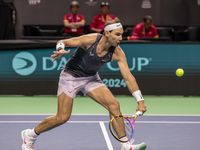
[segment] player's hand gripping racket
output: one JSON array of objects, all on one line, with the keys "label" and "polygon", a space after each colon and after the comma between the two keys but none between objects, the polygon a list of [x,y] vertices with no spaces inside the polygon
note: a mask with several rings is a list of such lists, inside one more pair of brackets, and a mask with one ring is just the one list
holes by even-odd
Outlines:
[{"label": "player's hand gripping racket", "polygon": [[140,111],[137,111],[135,115],[131,116],[126,116],[120,115],[113,117],[110,121],[109,127],[110,131],[115,138],[116,139],[121,142],[128,142],[128,141],[132,144],[134,141],[133,137],[134,133],[134,125],[135,121],[138,116],[142,115],[144,114]]}]

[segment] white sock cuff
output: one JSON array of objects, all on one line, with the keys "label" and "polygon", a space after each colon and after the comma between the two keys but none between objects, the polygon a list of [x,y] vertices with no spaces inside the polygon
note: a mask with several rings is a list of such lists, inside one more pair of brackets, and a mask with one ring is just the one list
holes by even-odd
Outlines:
[{"label": "white sock cuff", "polygon": [[[121,146],[122,147],[123,147],[128,144],[130,143],[128,142],[120,142]],[[129,137],[125,136],[119,139],[122,139],[120,140],[126,141],[129,139],[127,138]]]},{"label": "white sock cuff", "polygon": [[120,138],[121,140],[126,141],[128,140],[127,136],[123,136],[125,137]]},{"label": "white sock cuff", "polygon": [[33,128],[28,134],[28,136],[35,138],[38,136],[35,132],[35,128]]}]

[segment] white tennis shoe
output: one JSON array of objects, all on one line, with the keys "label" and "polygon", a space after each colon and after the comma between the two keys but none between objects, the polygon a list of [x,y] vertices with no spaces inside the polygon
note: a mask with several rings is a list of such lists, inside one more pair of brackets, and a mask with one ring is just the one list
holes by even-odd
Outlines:
[{"label": "white tennis shoe", "polygon": [[22,148],[21,146],[22,150],[34,150],[34,144],[36,140],[36,138],[28,137],[28,133],[32,130],[30,129],[25,129],[27,130],[23,130],[21,133],[21,137],[23,141]]},{"label": "white tennis shoe", "polygon": [[121,150],[145,150],[146,148],[146,143],[143,142],[143,143],[135,145],[131,145],[129,142],[125,144],[123,144],[123,146]]}]

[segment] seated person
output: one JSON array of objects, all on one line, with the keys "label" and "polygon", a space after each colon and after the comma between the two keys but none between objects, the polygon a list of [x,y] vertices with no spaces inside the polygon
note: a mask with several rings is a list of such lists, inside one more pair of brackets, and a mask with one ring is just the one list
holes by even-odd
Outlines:
[{"label": "seated person", "polygon": [[71,14],[68,14],[64,16],[64,25],[66,29],[65,28],[64,33],[75,34],[82,34],[83,32],[83,28],[85,24],[84,16],[79,14],[78,15],[79,3],[76,1],[72,1],[70,6]]},{"label": "seated person", "polygon": [[89,28],[90,30],[90,31],[98,33],[102,33],[104,30],[105,21],[106,22],[112,20],[116,19],[115,18],[115,16],[110,14],[109,13],[109,3],[107,2],[102,2],[100,8],[101,8],[100,11],[101,9],[101,14],[98,15],[94,17],[92,22]]},{"label": "seated person", "polygon": [[137,40],[141,37],[142,38],[157,38],[159,37],[157,31],[156,27],[153,25],[152,24],[152,17],[148,15],[146,16],[144,16],[143,21],[143,22],[136,25],[133,30],[132,36],[128,36],[127,39],[130,40]]}]

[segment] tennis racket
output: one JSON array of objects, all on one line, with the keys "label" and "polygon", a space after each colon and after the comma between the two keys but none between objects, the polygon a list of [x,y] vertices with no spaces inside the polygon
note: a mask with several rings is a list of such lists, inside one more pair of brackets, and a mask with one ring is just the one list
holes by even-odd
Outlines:
[{"label": "tennis racket", "polygon": [[[133,137],[134,133],[134,125],[135,121],[138,116],[142,115],[144,114],[140,111],[137,111],[135,115],[131,116],[127,116],[119,115],[114,117],[110,120],[109,127],[111,133],[114,137],[117,140],[121,142],[128,142],[128,141],[132,144],[134,141]],[[117,131],[119,132],[116,132]]]}]

